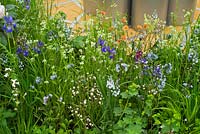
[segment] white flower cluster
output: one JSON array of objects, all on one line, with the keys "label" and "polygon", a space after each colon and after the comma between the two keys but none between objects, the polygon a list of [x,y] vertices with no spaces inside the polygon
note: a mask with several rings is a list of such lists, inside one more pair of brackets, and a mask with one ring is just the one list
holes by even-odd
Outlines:
[{"label": "white flower cluster", "polygon": [[11,68],[5,68],[5,72],[4,77],[7,78],[9,77],[10,73],[12,70]]},{"label": "white flower cluster", "polygon": [[113,96],[115,96],[115,97],[119,95],[120,93],[120,88],[118,87],[120,87],[118,83],[119,83],[119,81],[118,79],[115,83],[114,80],[113,81],[112,76],[110,76],[107,81],[106,88],[107,86],[108,90],[109,88]]},{"label": "white flower cluster", "polygon": [[[77,117],[81,122],[86,123],[84,124],[87,130],[88,129],[89,129],[93,127],[94,125],[89,117],[88,118],[88,115],[86,119],[85,117],[82,113],[81,115],[81,109],[79,107],[75,107],[69,106],[68,109],[70,110],[71,114],[73,117]],[[85,99],[84,101],[86,101]]]},{"label": "white flower cluster", "polygon": [[[12,96],[13,94],[12,100],[15,102],[16,106],[14,110],[17,110],[17,108],[19,104],[20,103],[18,99],[19,93],[18,86],[20,85],[17,79],[11,79],[13,78],[10,79],[12,90],[13,88],[12,92]],[[7,79],[11,77],[12,75],[11,74],[13,70],[10,68],[5,68],[4,70],[5,72],[4,77]]]},{"label": "white flower cluster", "polygon": [[17,87],[20,85],[17,79],[11,79],[13,91],[12,89],[13,98],[13,102],[14,100],[16,105],[15,109],[16,111],[19,104],[20,103],[18,99],[19,93],[19,91]]},{"label": "white flower cluster", "polygon": [[2,6],[0,2],[0,19],[4,17],[5,15],[5,11],[6,11],[4,6],[3,5]]},{"label": "white flower cluster", "polygon": [[103,96],[96,84],[95,82],[94,85],[91,89],[90,91],[89,89],[89,95],[88,96],[90,97],[88,97],[91,102],[96,102],[100,105],[104,104],[103,103]]}]

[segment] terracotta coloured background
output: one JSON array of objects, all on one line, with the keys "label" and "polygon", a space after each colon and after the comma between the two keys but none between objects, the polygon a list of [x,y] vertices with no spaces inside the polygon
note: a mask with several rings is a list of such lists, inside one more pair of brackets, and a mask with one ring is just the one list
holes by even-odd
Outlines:
[{"label": "terracotta coloured background", "polygon": [[[53,11],[54,13],[60,11],[62,11],[66,13],[67,17],[67,18],[66,22],[70,24],[73,27],[74,26],[76,22],[78,22],[83,19],[83,11],[82,0],[54,0],[54,2],[52,6],[53,6]],[[196,19],[200,13],[200,0],[197,0],[197,4],[195,13],[194,18]]]}]

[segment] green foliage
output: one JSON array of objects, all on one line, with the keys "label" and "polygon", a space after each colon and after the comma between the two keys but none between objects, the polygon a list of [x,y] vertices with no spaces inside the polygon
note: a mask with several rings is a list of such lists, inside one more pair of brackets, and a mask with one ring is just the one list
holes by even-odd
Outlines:
[{"label": "green foliage", "polygon": [[[65,23],[66,15],[62,12],[52,15],[49,11],[45,10],[42,0],[31,1],[30,8],[26,8],[26,3],[12,0],[6,1],[4,0],[3,3],[7,9],[8,15],[13,17],[13,20],[17,25],[13,32],[0,31],[0,107],[0,133],[8,133],[58,134],[119,134],[123,133],[132,134],[136,134],[147,133],[151,134],[160,133],[187,133],[196,134],[200,132],[200,96],[199,91],[200,67],[199,63],[200,55],[200,19],[193,23],[188,22],[189,13],[186,16],[186,22],[183,26],[183,30],[179,32],[173,27],[168,35],[164,31],[165,26],[157,17],[146,15],[145,20],[146,26],[143,28],[136,29],[136,35],[129,35],[126,27],[127,23],[118,18],[114,19],[104,16],[101,11],[97,11],[97,16],[92,17],[85,22],[83,28],[74,29]],[[0,21],[0,28],[6,23],[2,18]],[[45,3],[48,5],[53,3]]]},{"label": "green foliage", "polygon": [[13,119],[14,118],[16,114],[13,112],[10,111],[12,110],[5,110],[4,108],[0,108],[0,132],[2,133],[11,134],[11,131],[8,125],[9,125],[8,122],[8,120],[12,118]]}]

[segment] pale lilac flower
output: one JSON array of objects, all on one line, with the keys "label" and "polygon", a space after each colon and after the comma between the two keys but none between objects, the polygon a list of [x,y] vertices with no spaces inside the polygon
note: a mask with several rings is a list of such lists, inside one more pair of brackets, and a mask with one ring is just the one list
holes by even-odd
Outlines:
[{"label": "pale lilac flower", "polygon": [[106,88],[107,86],[108,90],[109,88],[113,96],[115,96],[115,97],[119,95],[120,93],[119,83],[118,85],[119,81],[118,79],[115,83],[114,80],[113,81],[112,76],[108,76],[110,77],[108,78]]},{"label": "pale lilac flower", "polygon": [[43,104],[46,105],[47,105],[47,103],[50,97],[51,99],[53,95],[52,94],[48,94],[48,95],[43,97]]},{"label": "pale lilac flower", "polygon": [[57,78],[57,74],[54,74],[50,76],[51,81],[52,80],[55,80]]},{"label": "pale lilac flower", "polygon": [[112,76],[110,76],[107,81],[107,83],[106,87],[109,89],[115,89],[114,79],[113,81]]},{"label": "pale lilac flower", "polygon": [[200,32],[200,28],[199,30],[198,28],[194,30],[194,34],[198,35]]},{"label": "pale lilac flower", "polygon": [[68,64],[67,67],[67,69],[69,69],[75,66],[73,65],[75,64]]},{"label": "pale lilac flower", "polygon": [[170,63],[166,64],[163,66],[163,70],[164,68],[166,72],[168,74],[170,74],[172,70],[172,64]]},{"label": "pale lilac flower", "polygon": [[0,5],[0,19],[4,17],[5,15],[5,7],[2,5]]},{"label": "pale lilac flower", "polygon": [[42,80],[40,77],[36,77],[36,81],[35,79],[36,84],[40,84]]},{"label": "pale lilac flower", "polygon": [[30,85],[31,90],[32,89],[35,89],[35,86],[34,85]]},{"label": "pale lilac flower", "polygon": [[116,64],[116,72],[118,72],[119,74],[120,70],[120,65],[118,64]]},{"label": "pale lilac flower", "polygon": [[149,54],[148,52],[147,58],[150,60],[157,60],[158,58],[158,56],[152,52],[150,52]]},{"label": "pale lilac flower", "polygon": [[126,73],[128,70],[129,65],[125,63],[121,63],[121,65],[124,69]]},{"label": "pale lilac flower", "polygon": [[189,51],[188,57],[188,61],[192,61],[193,65],[194,64],[198,63],[198,54],[195,50],[191,49]]},{"label": "pale lilac flower", "polygon": [[159,83],[158,88],[161,92],[162,91],[166,84],[166,78],[161,78],[160,81],[160,85]]}]

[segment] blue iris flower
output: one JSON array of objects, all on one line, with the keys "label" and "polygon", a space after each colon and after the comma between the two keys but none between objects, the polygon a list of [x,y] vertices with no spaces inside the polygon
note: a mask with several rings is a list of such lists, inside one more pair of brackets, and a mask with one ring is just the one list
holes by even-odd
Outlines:
[{"label": "blue iris flower", "polygon": [[100,38],[102,37],[98,38],[98,43],[100,46],[104,46],[105,42],[105,40],[103,40]]},{"label": "blue iris flower", "polygon": [[110,54],[109,58],[112,59],[113,59],[115,54],[116,54],[116,52],[115,48],[110,49],[110,46],[108,51]]},{"label": "blue iris flower", "polygon": [[38,45],[37,43],[38,47],[40,47],[44,46],[44,43],[41,41],[38,41]]},{"label": "blue iris flower", "polygon": [[16,51],[16,52],[18,55],[22,53],[23,51],[21,47],[18,47]]},{"label": "blue iris flower", "polygon": [[16,24],[13,19],[12,16],[5,16],[4,19],[5,22],[3,26],[3,30],[8,33],[14,32],[13,31],[13,29],[16,28]]},{"label": "blue iris flower", "polygon": [[107,47],[105,45],[103,48],[102,46],[102,50],[101,48],[102,52],[105,52],[103,53],[107,52]]},{"label": "blue iris flower", "polygon": [[24,50],[23,53],[23,54],[26,58],[29,54],[29,51],[28,50]]},{"label": "blue iris flower", "polygon": [[149,62],[145,59],[147,58],[142,58],[141,61],[142,64],[147,64]]},{"label": "blue iris flower", "polygon": [[153,71],[153,75],[160,78],[162,77],[162,72],[160,66],[159,65],[155,67]]}]

